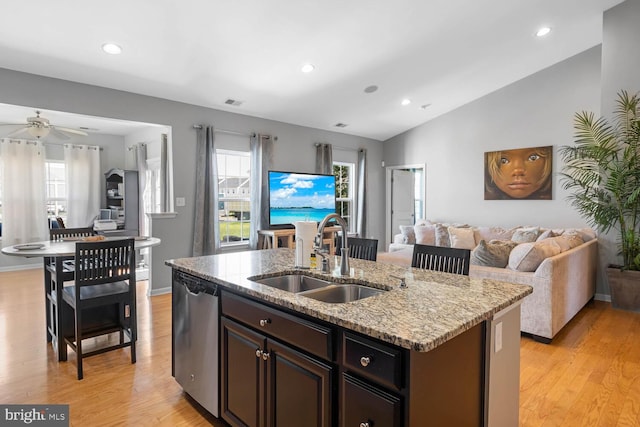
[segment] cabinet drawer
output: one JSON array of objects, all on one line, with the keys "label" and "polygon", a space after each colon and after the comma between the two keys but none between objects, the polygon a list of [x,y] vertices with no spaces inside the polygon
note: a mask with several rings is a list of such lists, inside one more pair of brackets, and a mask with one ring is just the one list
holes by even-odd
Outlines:
[{"label": "cabinet drawer", "polygon": [[228,292],[223,292],[221,297],[222,303],[222,314],[235,319],[268,335],[282,340],[287,343],[309,352],[326,360],[332,360],[333,350],[332,346],[333,338],[333,331],[329,328],[283,312],[265,305]]},{"label": "cabinet drawer", "polygon": [[384,385],[394,387],[398,389],[402,388],[402,351],[396,348],[346,332],[343,335],[343,363],[344,367],[365,377],[378,382]]},{"label": "cabinet drawer", "polygon": [[343,374],[341,385],[341,405],[342,411],[340,427],[362,426],[366,425],[370,426],[399,427],[403,425],[402,418],[402,401],[400,397],[380,389],[363,381],[361,381],[347,374]]}]

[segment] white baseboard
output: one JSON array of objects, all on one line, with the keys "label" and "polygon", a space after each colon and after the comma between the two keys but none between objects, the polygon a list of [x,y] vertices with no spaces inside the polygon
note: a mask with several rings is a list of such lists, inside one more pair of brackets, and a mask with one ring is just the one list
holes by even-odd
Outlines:
[{"label": "white baseboard", "polygon": [[600,301],[611,302],[611,297],[610,295],[602,294],[595,294],[594,299]]},{"label": "white baseboard", "polygon": [[20,271],[21,270],[40,269],[44,268],[42,263],[37,263],[39,264],[32,264],[20,265],[4,267],[0,267],[0,272]]},{"label": "white baseboard", "polygon": [[171,293],[172,289],[171,287],[167,287],[163,288],[150,290],[149,295],[150,296],[154,296],[166,294]]}]

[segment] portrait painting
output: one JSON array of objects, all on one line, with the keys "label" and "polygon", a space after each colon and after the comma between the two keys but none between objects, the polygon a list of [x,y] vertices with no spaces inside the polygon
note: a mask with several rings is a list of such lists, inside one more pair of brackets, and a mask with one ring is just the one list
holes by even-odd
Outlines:
[{"label": "portrait painting", "polygon": [[531,200],[552,200],[552,146],[522,148],[488,152],[484,153],[484,200],[506,200],[510,199]]}]

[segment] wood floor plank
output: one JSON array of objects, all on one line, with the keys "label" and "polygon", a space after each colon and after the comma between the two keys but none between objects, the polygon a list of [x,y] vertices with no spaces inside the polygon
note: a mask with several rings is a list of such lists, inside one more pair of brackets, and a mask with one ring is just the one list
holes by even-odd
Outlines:
[{"label": "wood floor plank", "polygon": [[[224,422],[215,419],[184,393],[171,375],[171,295],[146,297],[146,282],[138,283],[138,322],[139,332],[137,364],[131,365],[129,349],[120,349],[85,359],[85,377],[81,382],[76,379],[75,355],[70,350],[68,362],[58,362],[51,346],[46,344],[44,301],[42,270],[34,269],[0,274],[0,403],[32,404],[49,403],[70,404],[71,426],[227,426]],[[588,304],[556,337],[551,344],[541,344],[527,337],[521,337],[520,414],[520,427],[557,426],[599,426],[640,427],[640,314],[612,309],[610,304],[597,301]]]}]

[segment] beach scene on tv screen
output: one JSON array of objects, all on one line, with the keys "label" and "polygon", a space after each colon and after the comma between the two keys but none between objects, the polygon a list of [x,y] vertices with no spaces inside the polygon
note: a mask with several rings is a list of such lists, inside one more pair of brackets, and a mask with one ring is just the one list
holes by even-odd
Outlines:
[{"label": "beach scene on tv screen", "polygon": [[335,212],[335,177],[331,175],[318,175],[276,172],[269,172],[270,205],[270,224],[291,224],[297,221],[321,221],[327,214]]}]

